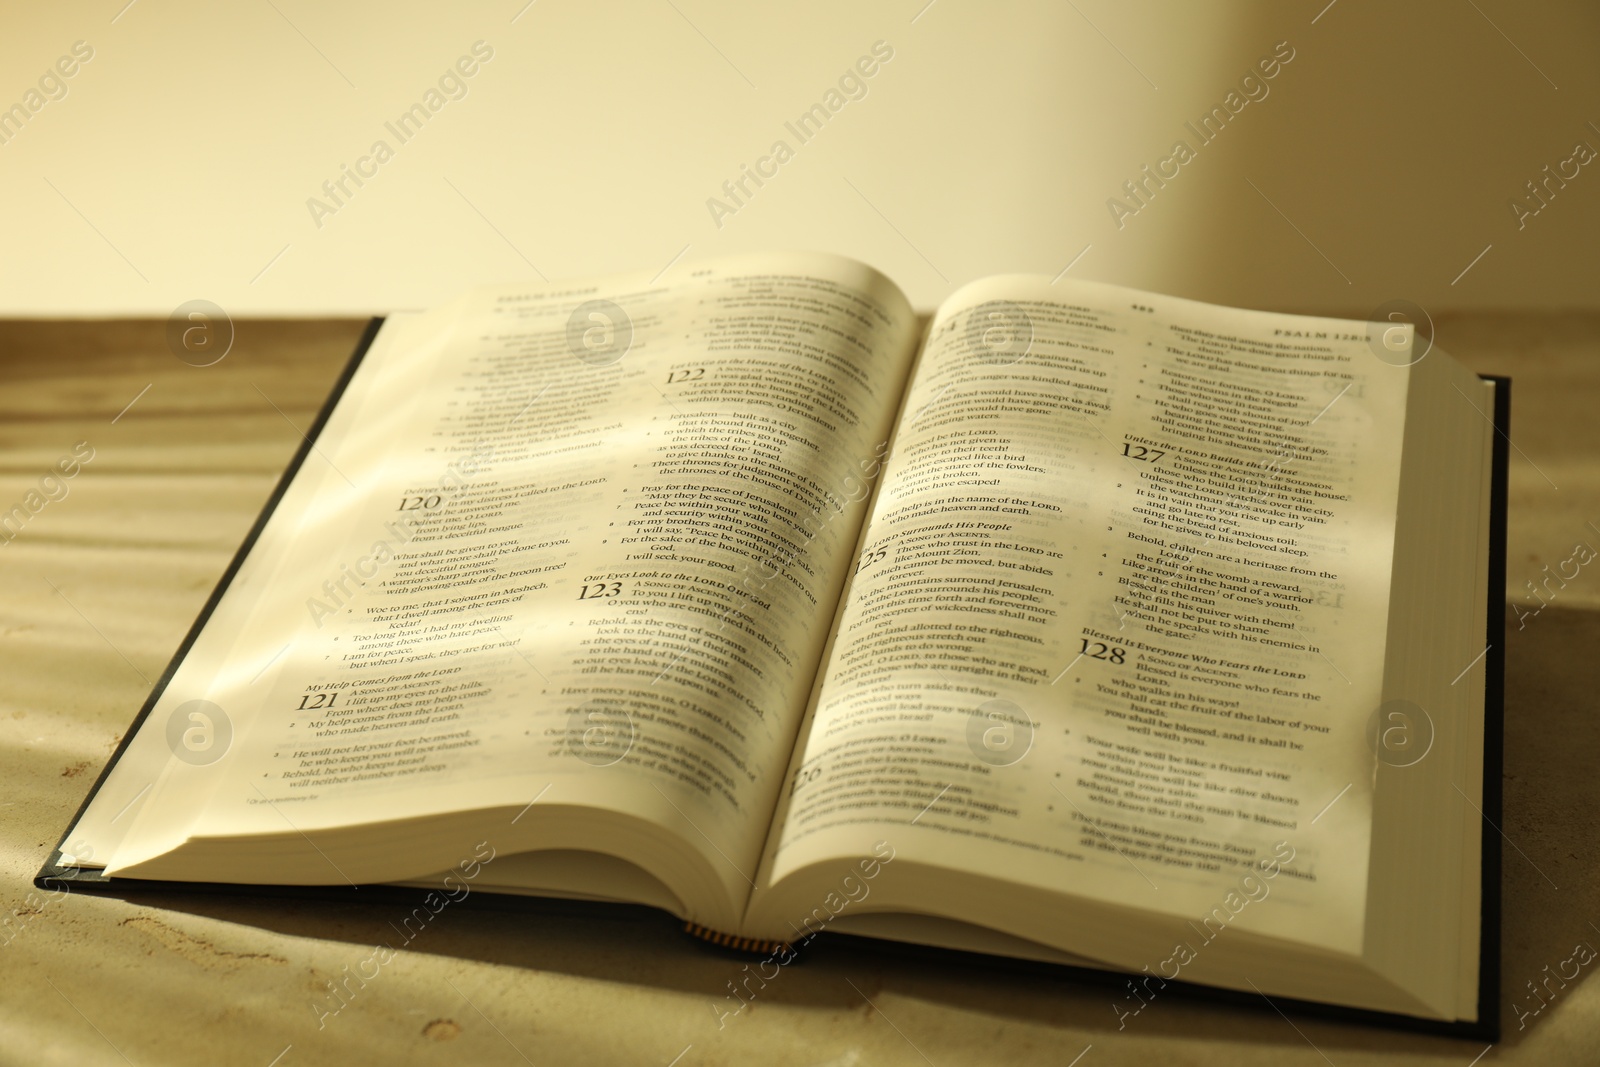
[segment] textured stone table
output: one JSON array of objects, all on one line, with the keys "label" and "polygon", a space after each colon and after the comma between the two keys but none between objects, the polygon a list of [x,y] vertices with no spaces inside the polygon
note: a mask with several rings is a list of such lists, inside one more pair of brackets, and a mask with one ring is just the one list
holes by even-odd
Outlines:
[{"label": "textured stone table", "polygon": [[[1047,1064],[1121,1064],[1429,1064],[1600,1064],[1600,984],[1589,967],[1521,1031],[1509,1001],[1581,940],[1600,946],[1600,716],[1600,565],[1588,567],[1535,616],[1513,619],[1507,651],[1503,1042],[1497,1046],[1404,1034],[1175,997],[1157,1000],[1119,1033],[1110,990],[1048,978],[907,961],[838,945],[784,971],[751,1006],[720,1029],[713,1008],[741,962],[687,942],[670,921],[635,913],[603,916],[509,910],[470,899],[445,911],[336,1014],[320,1014],[325,982],[364,961],[406,909],[392,903],[282,901],[180,895],[125,901],[75,892],[45,902],[30,882],[245,534],[359,333],[361,322],[239,322],[234,349],[215,367],[190,368],[167,352],[163,322],[0,323],[0,510],[7,509],[80,440],[94,447],[94,459],[0,553],[0,916],[0,1064],[566,1064],[706,1065]],[[1440,342],[1475,368],[1515,377],[1507,597],[1536,608],[1524,585],[1583,541],[1600,548],[1600,316],[1463,318],[1440,323]]]}]

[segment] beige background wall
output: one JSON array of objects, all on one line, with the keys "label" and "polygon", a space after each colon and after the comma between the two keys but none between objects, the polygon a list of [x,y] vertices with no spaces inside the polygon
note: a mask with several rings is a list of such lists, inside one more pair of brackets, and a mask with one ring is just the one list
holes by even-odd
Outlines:
[{"label": "beige background wall", "polygon": [[[1073,274],[1243,305],[1363,314],[1390,298],[1410,298],[1432,311],[1595,307],[1600,166],[1587,166],[1520,230],[1507,201],[1582,140],[1600,150],[1600,15],[1590,3],[1455,2],[1073,3],[830,0],[798,6],[701,0],[483,2],[402,6],[301,0],[126,0],[24,5],[5,2],[0,40],[0,108],[17,102],[80,39],[94,55],[0,150],[0,315],[165,314],[187,299],[209,298],[235,314],[363,313],[432,304],[474,283],[663,267],[733,250],[814,247],[855,255],[882,267],[927,308],[965,280],[1004,270],[1056,273],[1080,254]],[[1146,163],[1154,165],[1248,70],[1280,40],[1296,55],[1226,129],[1119,230],[1105,204]],[[879,39],[895,54],[809,144],[784,129]],[[480,39],[494,55],[408,144],[384,129]],[[705,202],[781,137],[796,154],[719,228]],[[382,137],[396,153],[319,228],[306,202]]]}]

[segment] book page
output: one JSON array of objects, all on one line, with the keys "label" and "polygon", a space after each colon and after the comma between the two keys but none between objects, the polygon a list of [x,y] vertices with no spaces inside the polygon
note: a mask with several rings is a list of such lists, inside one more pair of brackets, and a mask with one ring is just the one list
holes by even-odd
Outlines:
[{"label": "book page", "polygon": [[[684,269],[672,285],[647,279],[481,291],[414,323],[361,372],[295,485],[298,512],[275,515],[234,598],[253,598],[231,634],[211,634],[169,685],[168,704],[202,698],[226,710],[235,734],[224,759],[198,767],[177,759],[137,808],[137,823],[109,866],[145,877],[160,876],[160,855],[183,838],[298,833],[499,805],[527,811],[498,847],[502,853],[570,807],[604,807],[668,829],[702,853],[730,894],[746,893],[916,343],[917,321],[900,292],[878,273],[832,256],[764,256]],[[449,865],[391,853],[342,863],[328,880],[391,880]]]},{"label": "book page", "polygon": [[[1011,277],[968,285],[939,310],[913,380],[791,776],[763,886],[829,858],[865,854],[874,840],[889,840],[900,860],[1195,921],[1272,869],[1271,902],[1238,911],[1241,927],[1342,952],[1361,951],[1374,758],[1365,733],[1379,706],[1407,376],[1369,348],[1365,324],[1231,310],[1105,286]],[[1048,942],[1048,933],[997,907],[989,916],[953,916]]]}]

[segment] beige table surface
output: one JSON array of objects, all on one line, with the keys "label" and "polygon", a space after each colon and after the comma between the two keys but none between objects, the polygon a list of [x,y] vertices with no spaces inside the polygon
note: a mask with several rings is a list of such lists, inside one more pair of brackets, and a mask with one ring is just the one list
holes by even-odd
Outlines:
[{"label": "beige table surface", "polygon": [[[292,902],[179,895],[126,901],[75,892],[45,902],[31,881],[214,585],[307,428],[360,330],[361,322],[239,322],[235,347],[219,365],[194,369],[168,353],[162,322],[0,323],[0,512],[81,439],[94,446],[94,460],[0,552],[0,941],[0,1064],[559,1064],[563,1063],[837,1065],[1081,1064],[1472,1064],[1600,1064],[1600,963],[1592,964],[1521,1031],[1509,1000],[1583,940],[1600,947],[1600,722],[1600,562],[1587,568],[1507,641],[1503,1040],[1499,1045],[1418,1036],[1173,997],[1157,1000],[1119,1032],[1111,990],[1046,978],[909,961],[841,947],[784,970],[751,1007],[719,1028],[713,1007],[742,966],[651,918],[543,915],[465,904],[443,913],[335,1015],[318,1017],[324,983],[363,962],[405,911],[398,904]],[[1466,317],[1440,323],[1440,342],[1477,370],[1515,376],[1507,596],[1534,606],[1523,585],[1583,543],[1600,544],[1600,316]]]}]

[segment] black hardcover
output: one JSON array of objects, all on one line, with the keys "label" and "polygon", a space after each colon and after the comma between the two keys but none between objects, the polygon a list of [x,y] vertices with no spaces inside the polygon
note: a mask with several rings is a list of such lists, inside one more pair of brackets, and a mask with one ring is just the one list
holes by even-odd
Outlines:
[{"label": "black hardcover", "polygon": [[[1483,375],[1495,383],[1493,421],[1496,432],[1492,454],[1483,759],[1479,992],[1476,1022],[1448,1022],[1276,996],[1269,1004],[1298,1014],[1436,1035],[1498,1042],[1499,1024],[1501,893],[1501,839],[1495,828],[1502,822],[1506,533],[1511,378]],[[418,901],[429,891],[399,886],[267,886],[106,878],[102,873],[59,865],[66,839],[145,720],[203,628],[293,480],[384,321],[375,317],[368,325],[317,418],[223,576],[118,747],[74,815],[33,883],[41,889],[75,888],[109,895],[200,892],[225,895],[280,896],[347,901]],[[1134,976],[1110,970],[1070,966],[921,945],[825,930],[815,938],[818,947],[854,945],[882,953],[968,969],[973,967],[1027,972],[1121,989]],[[503,902],[521,909],[559,913],[658,913],[642,906],[555,900],[506,894]],[[1261,995],[1176,980],[1165,983],[1160,992],[1268,1009]],[[801,957],[815,954],[819,948],[808,948]]]},{"label": "black hardcover", "polygon": [[[369,321],[316,418],[224,573],[142,707],[64,830],[63,836],[34,880],[37,888],[54,889],[58,882],[68,881],[85,889],[93,885],[108,886],[114,881],[84,869],[60,866],[60,861],[67,836],[81,818],[132,740],[136,736],[210,618],[300,469],[375,338],[384,320],[379,316]],[[119,885],[136,885],[138,880],[123,880]]]}]

